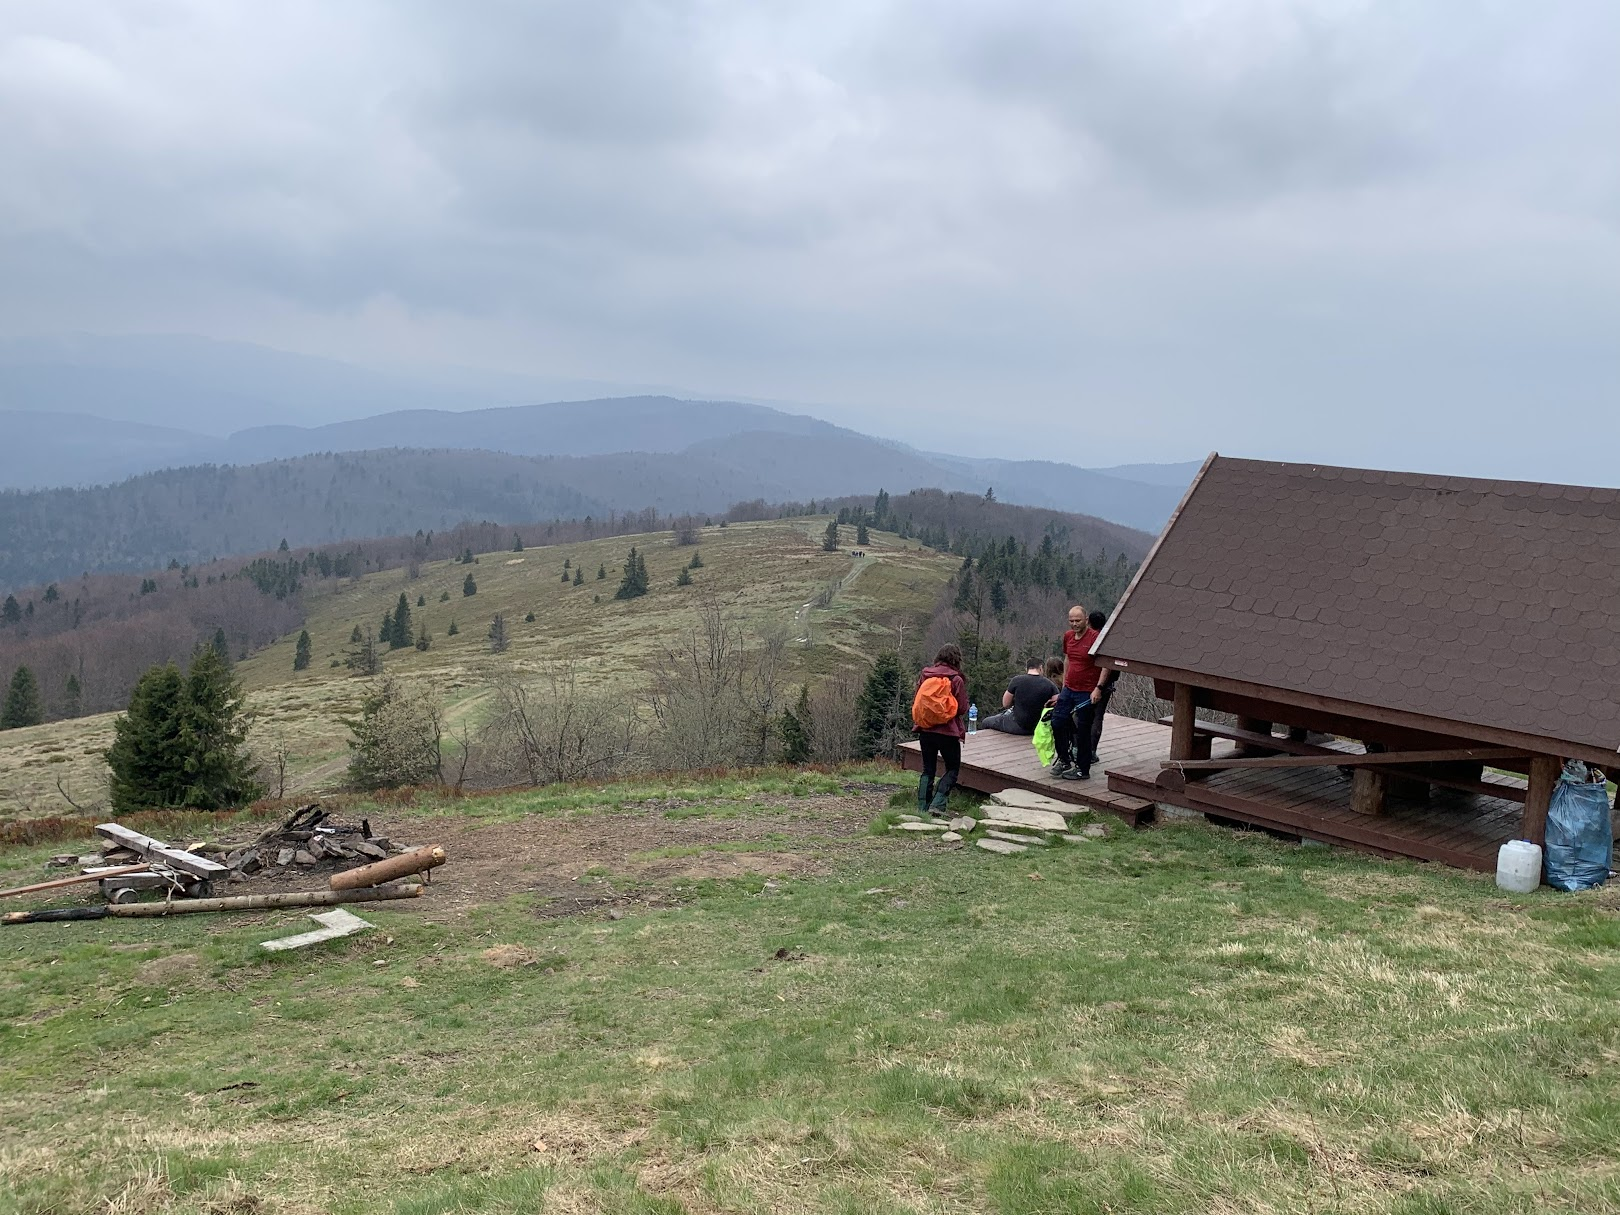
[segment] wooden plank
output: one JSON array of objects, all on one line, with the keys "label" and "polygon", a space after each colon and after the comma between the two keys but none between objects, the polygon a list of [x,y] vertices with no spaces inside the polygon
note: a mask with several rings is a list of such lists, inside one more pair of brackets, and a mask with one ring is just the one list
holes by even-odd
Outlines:
[{"label": "wooden plank", "polygon": [[[1117,669],[1173,683],[1188,682],[1205,689],[1224,691],[1255,699],[1285,711],[1275,713],[1274,719],[1289,719],[1288,709],[1296,708],[1338,715],[1341,719],[1374,723],[1507,747],[1523,748],[1517,754],[1551,753],[1584,760],[1606,767],[1615,763],[1616,755],[1612,748],[1538,736],[1494,726],[1431,717],[1378,705],[1359,704],[1313,693],[1269,687],[1219,675],[1171,667],[1133,659],[1113,658],[1107,664]],[[1355,728],[1338,728],[1330,732],[1355,735]]]},{"label": "wooden plank", "polygon": [[1162,766],[1182,768],[1189,771],[1246,768],[1349,767],[1385,767],[1466,759],[1495,760],[1522,757],[1522,752],[1505,748],[1478,748],[1429,751],[1357,753],[1336,753],[1329,755],[1294,755],[1251,758],[1236,756],[1219,759],[1187,760],[1173,758],[1163,761]]},{"label": "wooden plank", "polygon": [[162,842],[115,823],[97,825],[94,830],[99,835],[137,853],[147,860],[159,860],[171,867],[199,878],[210,879],[227,875],[229,871],[225,865],[167,845]]},{"label": "wooden plank", "polygon": [[45,891],[82,883],[96,882],[104,878],[124,876],[149,871],[149,865],[143,862],[141,864],[92,870],[88,872],[8,889],[0,890],[0,897],[6,897]]},{"label": "wooden plank", "polygon": [[1559,759],[1553,756],[1539,755],[1532,760],[1522,822],[1523,838],[1537,844],[1545,844],[1546,821],[1552,793],[1560,774],[1561,764]]},{"label": "wooden plank", "polygon": [[[1345,754],[1334,748],[1278,736],[1268,736],[1204,720],[1197,720],[1194,726],[1194,732],[1238,743],[1255,744],[1293,755],[1322,755]],[[1171,725],[1171,716],[1164,716],[1157,719],[1160,724]]]}]

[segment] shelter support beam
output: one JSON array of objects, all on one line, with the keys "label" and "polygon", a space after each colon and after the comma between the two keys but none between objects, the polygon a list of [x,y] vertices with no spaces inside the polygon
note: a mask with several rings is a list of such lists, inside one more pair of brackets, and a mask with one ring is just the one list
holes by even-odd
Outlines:
[{"label": "shelter support beam", "polygon": [[1557,757],[1538,755],[1531,759],[1523,820],[1523,838],[1537,844],[1545,844],[1546,822],[1552,793],[1561,769],[1561,762]]}]

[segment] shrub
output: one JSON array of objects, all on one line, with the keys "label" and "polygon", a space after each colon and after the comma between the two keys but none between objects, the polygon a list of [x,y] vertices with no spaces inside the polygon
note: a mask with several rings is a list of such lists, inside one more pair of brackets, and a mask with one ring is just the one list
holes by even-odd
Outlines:
[{"label": "shrub", "polygon": [[362,700],[360,717],[344,721],[351,731],[349,781],[355,788],[366,790],[432,783],[442,780],[442,752],[443,718],[436,701],[423,690],[408,688],[389,676],[372,687]]}]

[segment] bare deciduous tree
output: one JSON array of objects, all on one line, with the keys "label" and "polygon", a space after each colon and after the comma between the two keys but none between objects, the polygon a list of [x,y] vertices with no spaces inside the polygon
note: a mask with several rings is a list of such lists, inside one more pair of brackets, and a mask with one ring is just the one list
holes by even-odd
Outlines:
[{"label": "bare deciduous tree", "polygon": [[496,679],[494,695],[496,710],[482,730],[480,740],[494,774],[509,783],[546,784],[607,777],[634,767],[640,755],[641,731],[632,702],[621,694],[582,690],[573,663],[564,663],[549,668],[537,679],[523,680],[509,672]]}]

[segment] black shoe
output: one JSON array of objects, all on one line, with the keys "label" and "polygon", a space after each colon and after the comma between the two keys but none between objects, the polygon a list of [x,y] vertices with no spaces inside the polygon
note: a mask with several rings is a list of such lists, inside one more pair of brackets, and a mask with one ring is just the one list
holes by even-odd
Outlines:
[{"label": "black shoe", "polygon": [[1093,752],[1090,758],[1090,762],[1094,764],[1098,763],[1100,758],[1097,752]]},{"label": "black shoe", "polygon": [[1059,779],[1081,781],[1090,779],[1090,772],[1076,767],[1068,770],[1060,775]]}]

